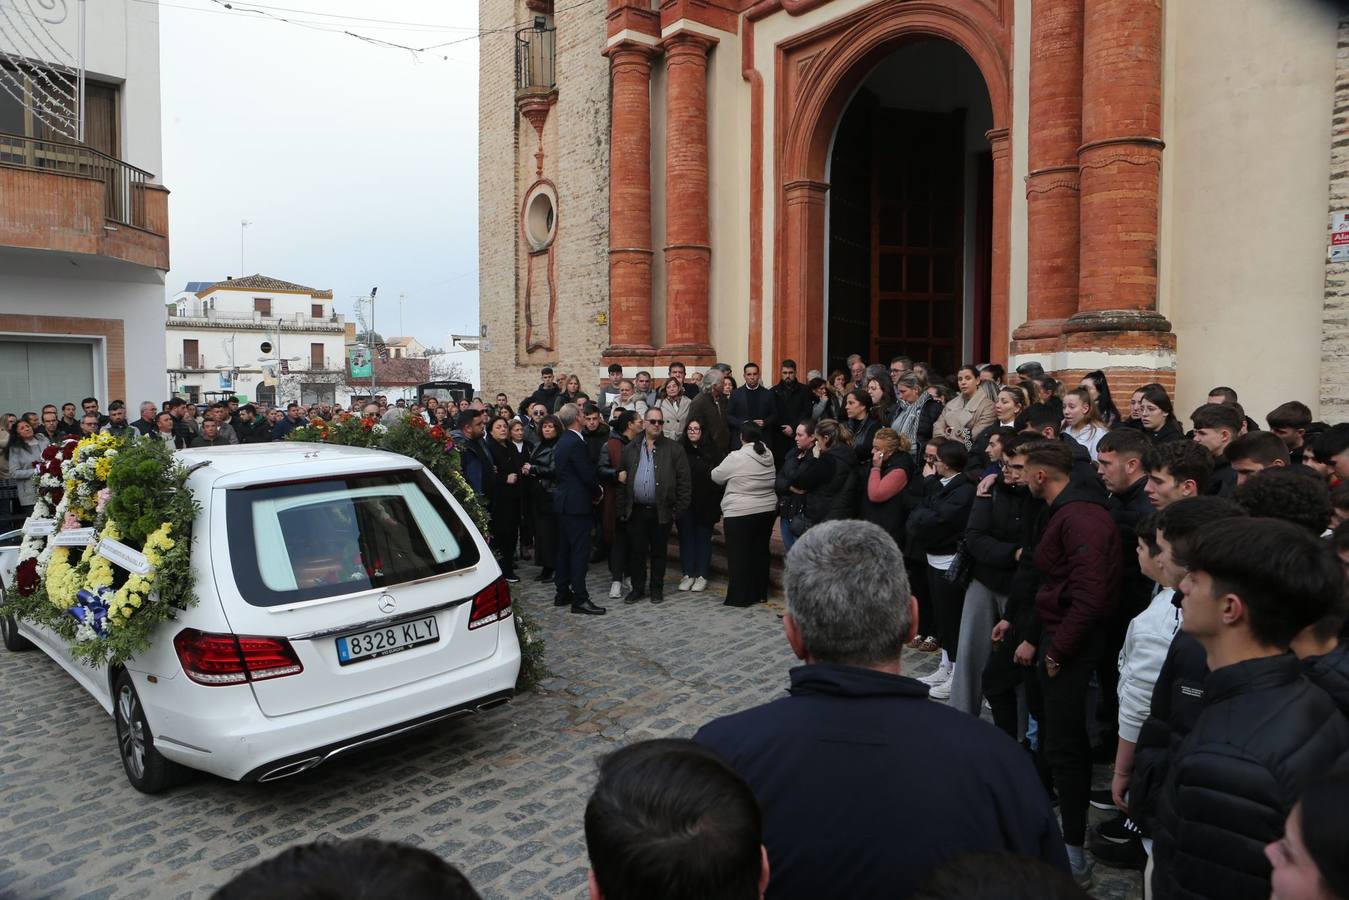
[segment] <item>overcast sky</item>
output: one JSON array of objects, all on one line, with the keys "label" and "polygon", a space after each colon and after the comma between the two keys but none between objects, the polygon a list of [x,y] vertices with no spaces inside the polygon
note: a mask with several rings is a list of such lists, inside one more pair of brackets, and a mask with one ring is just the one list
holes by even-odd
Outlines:
[{"label": "overcast sky", "polygon": [[[208,0],[163,0],[160,7],[163,117],[163,181],[171,189],[171,270],[166,277],[170,296],[188,282],[258,273],[333,291],[338,311],[352,315],[352,298],[378,286],[375,328],[385,336],[400,334],[398,295],[404,294],[401,332],[442,347],[447,333],[477,333],[477,40],[477,4],[476,0],[258,0],[284,17],[328,23],[386,41],[419,47],[460,39],[456,45],[419,55],[226,9]],[[333,14],[437,26],[437,30],[328,18]]]}]

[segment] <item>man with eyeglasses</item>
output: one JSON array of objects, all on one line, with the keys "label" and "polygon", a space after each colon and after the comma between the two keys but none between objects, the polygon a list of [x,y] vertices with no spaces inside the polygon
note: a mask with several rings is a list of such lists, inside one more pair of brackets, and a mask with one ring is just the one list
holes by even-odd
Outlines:
[{"label": "man with eyeglasses", "polygon": [[629,442],[621,452],[616,515],[625,524],[629,550],[628,570],[632,587],[623,602],[633,604],[646,597],[648,557],[650,564],[650,598],[652,603],[662,603],[669,534],[672,522],[691,505],[691,477],[687,456],[679,444],[664,437],[662,430],[664,418],[658,407],[645,411],[642,437]]}]

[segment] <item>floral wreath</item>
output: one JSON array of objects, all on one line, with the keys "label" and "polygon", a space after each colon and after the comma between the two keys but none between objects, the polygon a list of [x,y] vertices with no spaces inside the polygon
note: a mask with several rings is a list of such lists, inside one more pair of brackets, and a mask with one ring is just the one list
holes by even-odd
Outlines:
[{"label": "floral wreath", "polygon": [[[185,485],[186,470],[175,464],[163,442],[145,440],[125,441],[104,433],[46,448],[34,469],[38,496],[30,521],[51,522],[54,530],[28,529],[21,547],[15,586],[3,599],[10,614],[54,631],[70,643],[72,655],[95,665],[120,664],[148,647],[154,627],[195,602],[190,567],[190,531],[197,507]],[[99,550],[101,541],[138,543],[147,568],[144,572],[119,567]],[[82,547],[56,544],[56,535],[82,528],[90,528],[95,536]]]}]

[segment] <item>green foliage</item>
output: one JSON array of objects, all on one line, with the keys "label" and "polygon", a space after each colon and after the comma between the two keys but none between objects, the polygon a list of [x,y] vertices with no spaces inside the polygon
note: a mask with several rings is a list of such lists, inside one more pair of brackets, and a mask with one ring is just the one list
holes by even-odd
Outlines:
[{"label": "green foliage", "polygon": [[551,674],[546,665],[545,656],[546,645],[539,627],[531,614],[525,612],[519,604],[513,602],[512,606],[516,632],[521,650],[521,665],[515,689],[519,692],[530,691]]},{"label": "green foliage", "polygon": [[108,477],[108,485],[111,495],[105,510],[106,516],[119,524],[123,542],[138,548],[149,535],[165,522],[169,504],[164,495],[175,483],[171,453],[163,440],[136,440],[121,448]]}]

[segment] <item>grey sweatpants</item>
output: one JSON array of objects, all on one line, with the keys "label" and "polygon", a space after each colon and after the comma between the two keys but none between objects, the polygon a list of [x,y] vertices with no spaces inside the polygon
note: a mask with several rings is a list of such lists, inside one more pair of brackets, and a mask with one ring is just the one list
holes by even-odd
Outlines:
[{"label": "grey sweatpants", "polygon": [[971,580],[965,596],[950,698],[947,705],[977,717],[981,714],[983,672],[991,652],[991,631],[999,620],[1007,602],[1007,595],[995,593],[977,580]]}]

